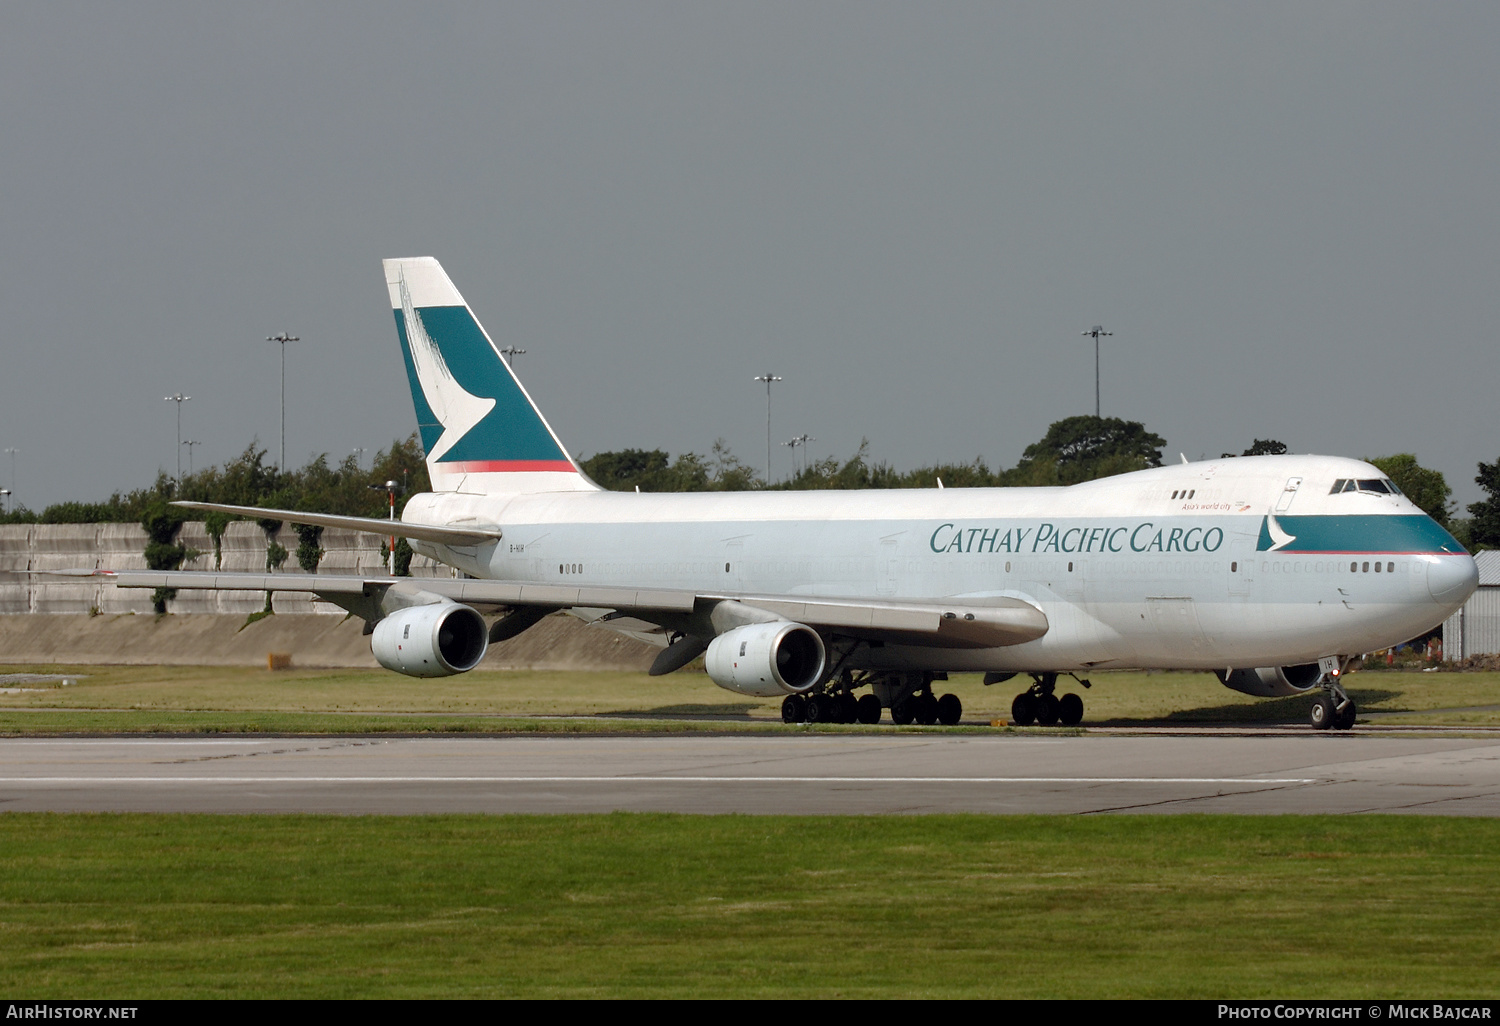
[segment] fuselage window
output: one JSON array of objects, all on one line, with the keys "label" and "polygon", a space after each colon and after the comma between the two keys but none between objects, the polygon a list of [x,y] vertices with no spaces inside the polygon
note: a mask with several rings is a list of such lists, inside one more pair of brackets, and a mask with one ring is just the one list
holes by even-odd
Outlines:
[{"label": "fuselage window", "polygon": [[1171,497],[1173,501],[1178,498],[1179,492],[1174,490]]},{"label": "fuselage window", "polygon": [[1357,562],[1351,562],[1350,569],[1351,574],[1358,571],[1358,566]]},{"label": "fuselage window", "polygon": [[1192,499],[1195,495],[1195,489],[1189,492],[1187,498]]},{"label": "fuselage window", "polygon": [[1378,573],[1382,572],[1382,564],[1377,561],[1374,565],[1374,572]]},{"label": "fuselage window", "polygon": [[1011,570],[1011,564],[1008,560],[1005,564],[1005,572],[1010,574]]},{"label": "fuselage window", "polygon": [[1387,572],[1390,573],[1395,572],[1394,567],[1394,562],[1387,562]]},{"label": "fuselage window", "polygon": [[1231,573],[1237,573],[1237,562],[1231,562]]},{"label": "fuselage window", "polygon": [[1362,572],[1369,572],[1370,566],[1369,562],[1365,562],[1363,565],[1363,569]]}]

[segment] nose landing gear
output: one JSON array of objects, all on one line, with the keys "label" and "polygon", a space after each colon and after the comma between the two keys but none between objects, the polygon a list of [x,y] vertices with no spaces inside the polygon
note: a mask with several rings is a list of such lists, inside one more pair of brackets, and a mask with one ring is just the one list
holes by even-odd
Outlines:
[{"label": "nose landing gear", "polygon": [[1316,730],[1349,730],[1354,726],[1357,712],[1356,705],[1342,686],[1342,679],[1345,673],[1356,661],[1355,657],[1328,656],[1320,659],[1319,664],[1322,672],[1316,686],[1322,689],[1324,693],[1315,699],[1309,714],[1310,725]]}]

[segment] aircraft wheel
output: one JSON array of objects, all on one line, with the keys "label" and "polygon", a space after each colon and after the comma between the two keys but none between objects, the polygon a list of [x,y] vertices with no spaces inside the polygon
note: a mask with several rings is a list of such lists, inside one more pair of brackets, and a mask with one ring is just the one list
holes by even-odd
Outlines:
[{"label": "aircraft wheel", "polygon": [[1074,726],[1080,723],[1083,717],[1084,707],[1082,700],[1077,694],[1069,693],[1059,698],[1059,706],[1058,717],[1061,723],[1067,726]]},{"label": "aircraft wheel", "polygon": [[1311,725],[1315,730],[1327,730],[1331,728],[1337,718],[1337,711],[1331,696],[1324,694],[1315,699],[1310,711],[1309,717]]},{"label": "aircraft wheel", "polygon": [[892,721],[898,725],[909,725],[915,720],[914,699],[909,699],[898,700],[891,708]]},{"label": "aircraft wheel", "polygon": [[838,722],[845,724],[854,724],[858,719],[857,700],[848,692],[841,692],[838,697],[839,703],[838,707],[839,715]]},{"label": "aircraft wheel", "polygon": [[806,704],[806,722],[821,723],[832,722],[835,709],[833,696],[825,694],[816,694],[809,697]]},{"label": "aircraft wheel", "polygon": [[938,702],[930,693],[919,696],[915,700],[917,704],[916,718],[919,723],[925,726],[936,724],[938,717]]},{"label": "aircraft wheel", "polygon": [[1035,704],[1031,695],[1027,691],[1017,695],[1013,701],[1011,709],[1011,722],[1018,726],[1028,726],[1034,723],[1036,719]]},{"label": "aircraft wheel", "polygon": [[1038,724],[1044,726],[1054,725],[1058,722],[1060,702],[1055,695],[1047,694],[1039,697],[1034,700],[1035,713]]},{"label": "aircraft wheel", "polygon": [[1357,713],[1356,705],[1351,698],[1341,711],[1336,712],[1336,721],[1333,729],[1348,730],[1354,726]]},{"label": "aircraft wheel", "polygon": [[801,695],[789,695],[784,699],[781,708],[782,719],[784,723],[801,723],[806,717],[806,701]]},{"label": "aircraft wheel", "polygon": [[882,710],[882,706],[878,697],[872,694],[868,694],[861,697],[857,703],[857,720],[863,724],[874,724],[880,721]]},{"label": "aircraft wheel", "polygon": [[961,700],[955,694],[947,693],[937,700],[936,706],[937,718],[940,723],[946,726],[956,725],[962,717],[962,707]]}]

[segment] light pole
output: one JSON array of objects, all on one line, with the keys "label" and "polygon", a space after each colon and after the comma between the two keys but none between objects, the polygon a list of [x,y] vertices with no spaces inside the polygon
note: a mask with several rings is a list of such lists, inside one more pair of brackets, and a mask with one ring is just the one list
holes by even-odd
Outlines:
[{"label": "light pole", "polygon": [[0,489],[0,512],[9,512],[9,499],[12,493],[10,489]]},{"label": "light pole", "polygon": [[285,343],[300,341],[299,337],[287,335],[284,331],[276,336],[268,336],[266,340],[279,342],[281,350],[281,440],[280,459],[278,463],[278,470],[285,471]]},{"label": "light pole", "polygon": [[[371,484],[366,487],[372,490],[384,490],[388,491],[389,513],[389,520],[394,524],[394,498],[397,490],[405,490],[403,485],[393,480],[388,480],[381,484]],[[393,575],[395,571],[395,547],[396,541],[393,528],[389,541],[388,551],[388,568]]]},{"label": "light pole", "polygon": [[203,444],[198,440],[183,440],[180,444],[188,447],[189,459],[189,476],[192,476],[193,470],[193,447]]},{"label": "light pole", "polygon": [[508,367],[513,367],[513,360],[516,355],[525,355],[527,350],[513,346],[508,346],[500,349],[500,352],[505,359]]},{"label": "light pole", "polygon": [[810,469],[810,448],[807,443],[818,439],[805,433],[799,436],[797,440],[803,448],[803,463],[804,469]]},{"label": "light pole", "polygon": [[795,477],[798,471],[796,455],[796,449],[804,443],[801,437],[795,437],[788,441],[781,443],[783,447],[790,447],[793,463],[793,476]]},{"label": "light pole", "polygon": [[351,451],[356,458],[356,466],[357,468],[362,460],[363,454],[368,450],[364,447],[354,447]]},{"label": "light pole", "polygon": [[1104,331],[1102,326],[1094,325],[1091,330],[1081,333],[1085,337],[1092,336],[1095,342],[1096,358],[1096,419],[1101,417],[1100,394],[1099,349],[1099,338],[1112,336],[1111,332]]},{"label": "light pole", "polygon": [[782,381],[782,377],[768,373],[756,377],[752,380],[766,383],[767,401],[766,466],[767,467],[766,482],[768,487],[771,483],[771,383]]},{"label": "light pole", "polygon": [[177,392],[176,394],[164,397],[164,401],[171,401],[176,403],[177,413],[177,455],[176,466],[177,470],[176,477],[177,483],[180,489],[182,479],[181,470],[181,448],[182,444],[181,433],[181,420],[182,404],[192,398]]}]

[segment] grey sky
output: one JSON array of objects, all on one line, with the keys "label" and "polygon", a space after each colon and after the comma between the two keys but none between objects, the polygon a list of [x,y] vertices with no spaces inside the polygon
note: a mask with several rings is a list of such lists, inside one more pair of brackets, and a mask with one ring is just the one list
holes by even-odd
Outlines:
[{"label": "grey sky", "polygon": [[1500,109],[1494,83],[1500,12],[1495,4],[567,4],[47,4],[7,3],[0,41],[0,291],[5,311],[0,447],[17,447],[17,498],[32,507],[139,486],[175,466],[172,391],[193,395],[183,414],[198,466],[234,457],[255,435],[274,457],[278,438],[278,330],[304,338],[288,352],[288,461],[387,445],[414,427],[378,265],[382,256],[438,256],[498,342],[527,348],[516,367],[573,453],[628,447],[705,450],[720,436],[752,466],[764,462],[764,370],[776,372],[774,440],[811,433],[814,456],[849,455],[863,438],[897,468],[977,456],[1009,466],[1053,419],[1093,410],[1092,324],[1105,324],[1103,413],[1141,420],[1194,460],[1275,436],[1297,451],[1369,456],[1413,450],[1471,502],[1476,461],[1500,458],[1495,391],[1500,362]]}]

